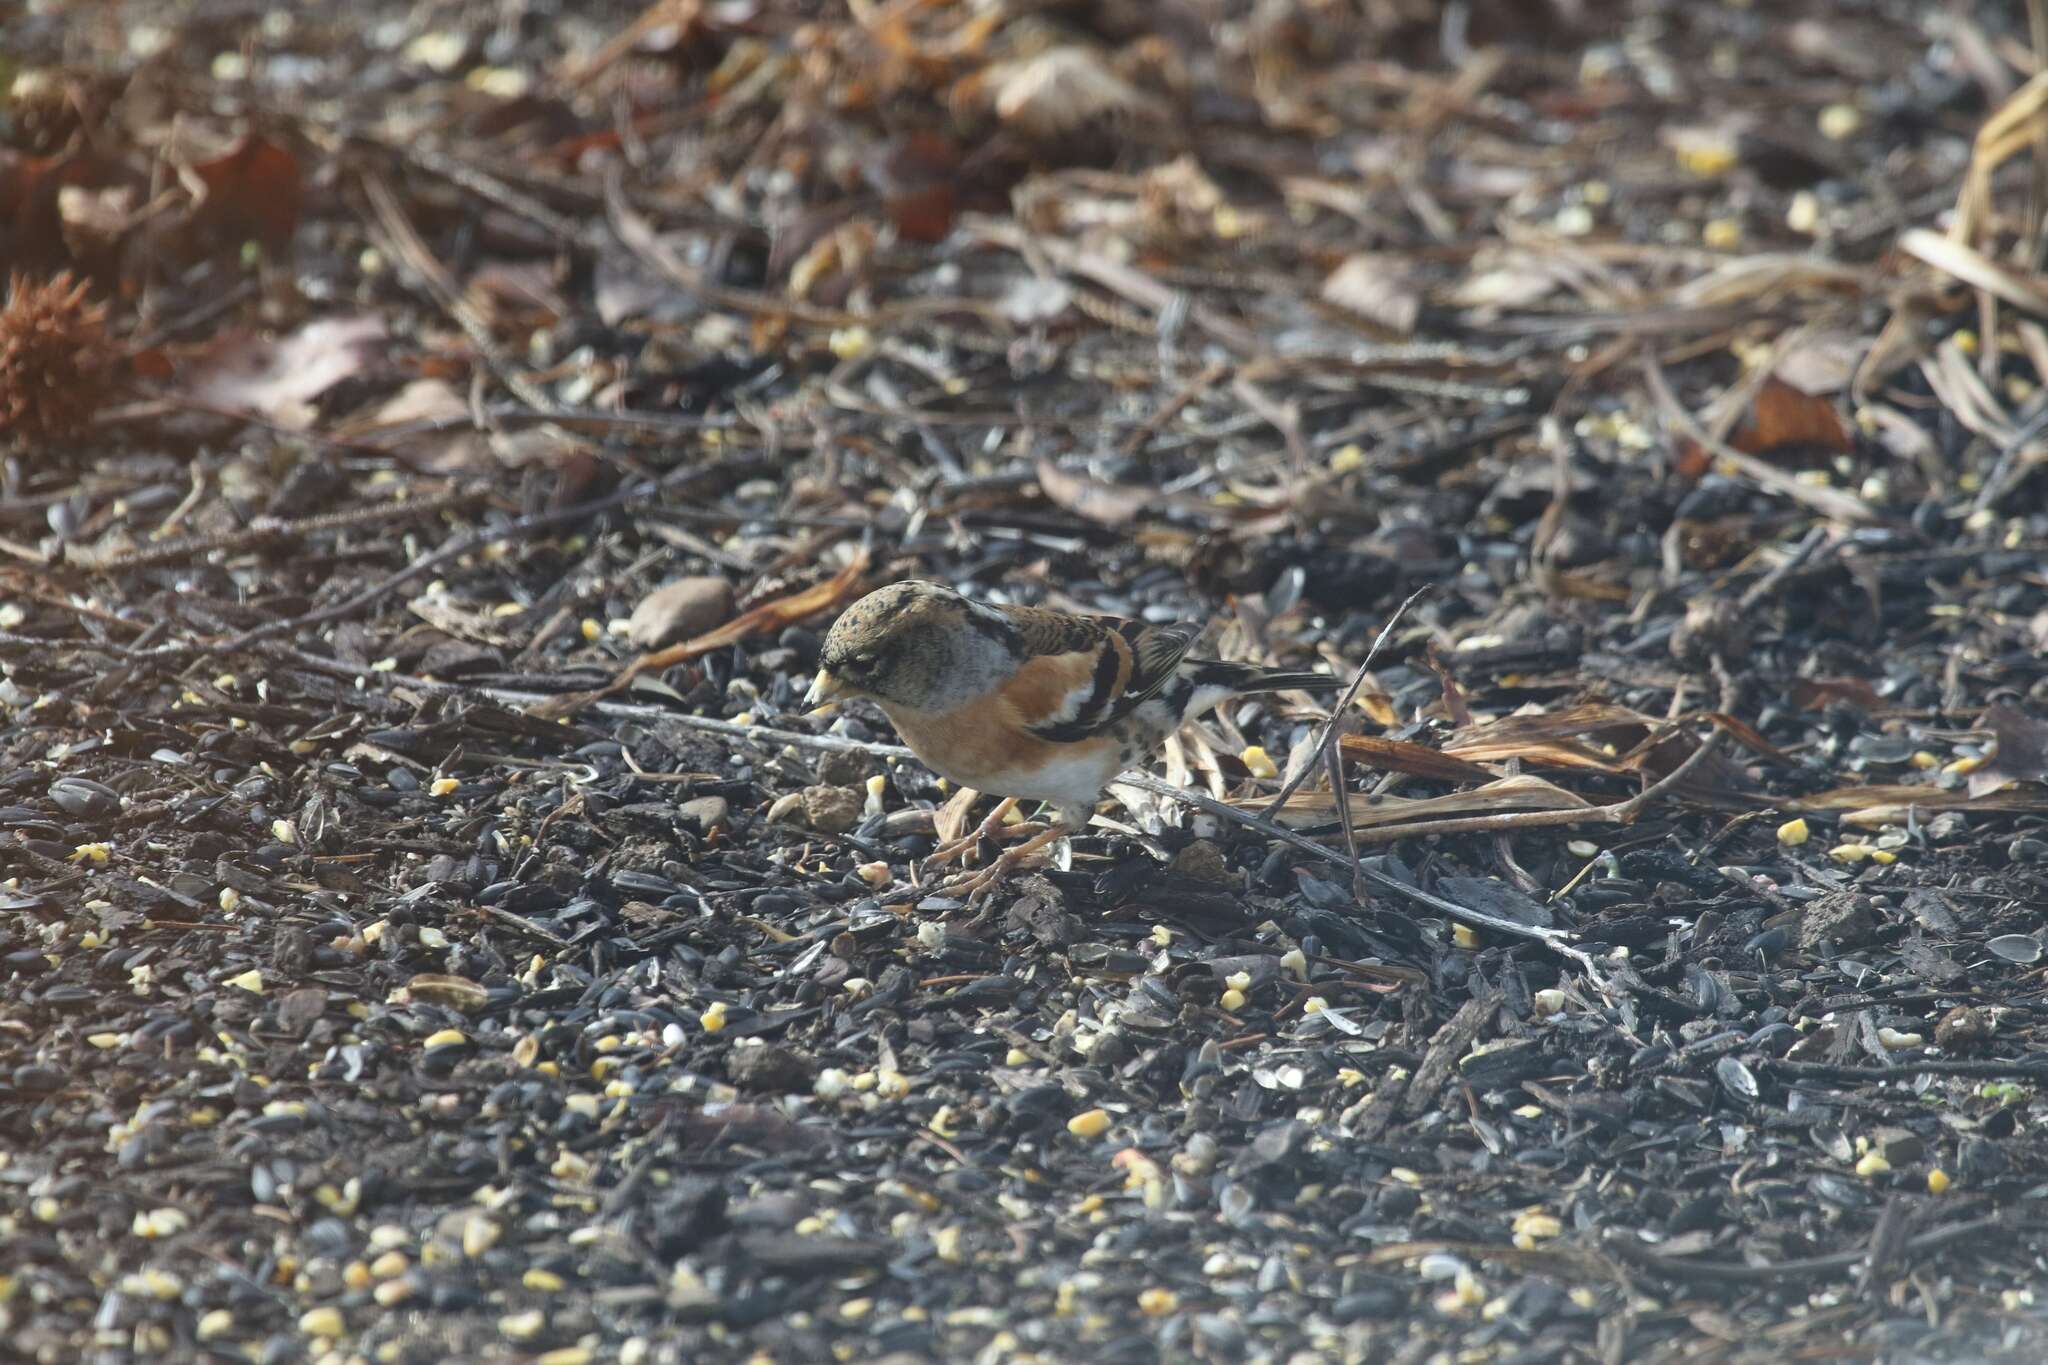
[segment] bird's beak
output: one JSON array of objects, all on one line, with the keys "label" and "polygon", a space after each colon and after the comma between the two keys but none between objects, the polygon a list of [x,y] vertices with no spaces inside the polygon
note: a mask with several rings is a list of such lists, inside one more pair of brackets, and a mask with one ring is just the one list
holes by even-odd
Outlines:
[{"label": "bird's beak", "polygon": [[804,700],[804,704],[812,714],[828,712],[837,706],[848,690],[839,679],[826,670],[821,668],[816,674]]}]

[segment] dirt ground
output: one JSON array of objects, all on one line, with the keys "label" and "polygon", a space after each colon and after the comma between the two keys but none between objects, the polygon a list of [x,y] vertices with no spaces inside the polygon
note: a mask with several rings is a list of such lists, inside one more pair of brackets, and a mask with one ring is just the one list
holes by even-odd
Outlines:
[{"label": "dirt ground", "polygon": [[[2043,926],[2048,860],[2048,9],[2035,5],[1324,0],[795,4],[79,5],[42,0],[0,25],[0,537],[0,1358],[67,1361],[1881,1362],[2048,1360]],[[1332,673],[1351,694],[1262,696],[1194,721],[1055,858],[977,906],[933,894],[919,858],[988,810],[909,759],[877,710],[809,715],[801,699],[836,610],[908,573],[992,599],[1208,626],[1208,654]]]}]

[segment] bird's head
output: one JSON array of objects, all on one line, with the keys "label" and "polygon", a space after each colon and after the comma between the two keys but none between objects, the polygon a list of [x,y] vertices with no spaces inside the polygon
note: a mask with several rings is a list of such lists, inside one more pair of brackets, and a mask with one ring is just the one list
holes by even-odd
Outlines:
[{"label": "bird's head", "polygon": [[805,703],[816,707],[861,697],[914,709],[925,709],[952,691],[944,675],[948,661],[956,654],[961,633],[975,634],[967,623],[975,608],[965,598],[941,584],[909,579],[879,588],[858,600],[838,618],[823,643],[819,666]]}]

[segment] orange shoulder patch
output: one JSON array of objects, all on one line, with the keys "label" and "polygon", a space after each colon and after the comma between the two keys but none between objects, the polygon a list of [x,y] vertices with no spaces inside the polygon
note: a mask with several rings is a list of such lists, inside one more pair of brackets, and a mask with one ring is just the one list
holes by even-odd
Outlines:
[{"label": "orange shoulder patch", "polygon": [[[1101,663],[1099,650],[1043,655],[1025,660],[1011,680],[1002,685],[998,693],[1014,714],[1016,725],[1037,726],[1067,714],[1091,700]],[[1129,654],[1120,639],[1113,645],[1119,651],[1111,695],[1116,695],[1129,675]]]}]

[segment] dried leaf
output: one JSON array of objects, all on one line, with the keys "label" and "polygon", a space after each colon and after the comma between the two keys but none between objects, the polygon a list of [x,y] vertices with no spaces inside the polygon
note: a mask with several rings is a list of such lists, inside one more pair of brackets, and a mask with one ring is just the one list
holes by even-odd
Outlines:
[{"label": "dried leaf", "polygon": [[1860,678],[1799,678],[1793,681],[1789,695],[1793,704],[1804,709],[1817,710],[1833,704],[1848,705],[1868,715],[1880,715],[1891,709],[1870,683]]},{"label": "dried leaf", "polygon": [[1914,228],[1900,234],[1898,248],[1966,284],[1987,291],[2016,306],[2039,315],[2048,316],[2048,285],[2039,274],[2017,270],[1999,263],[1965,243],[1927,229]]},{"label": "dried leaf", "polygon": [[1102,53],[1090,47],[1070,43],[1019,61],[999,64],[982,73],[983,87],[997,116],[1034,137],[1052,137],[1070,132],[1098,118],[1136,113],[1148,107],[1149,98],[1110,69]]},{"label": "dried leaf", "polygon": [[62,207],[67,191],[96,191],[135,183],[133,175],[117,164],[87,153],[63,153],[46,157],[23,155],[7,147],[0,147],[0,229],[7,229],[7,266],[58,268],[67,264],[92,265],[69,254]]},{"label": "dried leaf", "polygon": [[625,689],[644,673],[654,673],[763,632],[779,630],[847,602],[857,588],[871,561],[864,546],[831,578],[794,593],[759,604],[723,626],[669,648],[639,656],[604,687],[593,691],[568,693],[534,704],[529,713],[548,722],[571,716],[592,703]]},{"label": "dried leaf", "polygon": [[1444,752],[1475,762],[1514,758],[1619,773],[1626,770],[1617,754],[1577,741],[1588,737],[1604,745],[1634,744],[1659,727],[1661,722],[1633,709],[1608,703],[1587,703],[1556,713],[1526,713],[1461,727],[1443,745]]},{"label": "dried leaf", "polygon": [[1822,396],[1837,393],[1847,388],[1870,345],[1869,337],[1841,330],[1826,330],[1811,333],[1784,352],[1773,370],[1774,377],[1807,395]]},{"label": "dried leaf", "polygon": [[336,434],[352,439],[373,435],[390,428],[444,422],[452,424],[443,430],[422,432],[389,441],[387,448],[426,469],[449,470],[489,467],[490,461],[486,438],[470,426],[470,406],[448,381],[437,378],[421,378],[408,383],[369,414],[339,425]]},{"label": "dried leaf", "polygon": [[[1346,792],[1353,826],[1360,830],[1407,824],[1419,821],[1526,810],[1590,809],[1592,805],[1583,798],[1538,776],[1522,774],[1498,779],[1476,789],[1429,798],[1374,797],[1364,793]],[[1273,816],[1289,827],[1324,823],[1336,817],[1334,796],[1328,791],[1296,791]],[[1263,796],[1233,801],[1240,809],[1263,811],[1267,801]]]},{"label": "dried leaf", "polygon": [[410,611],[448,636],[495,648],[509,647],[516,643],[515,636],[500,627],[502,619],[488,606],[454,600],[443,591],[432,591],[410,599],[407,604]]},{"label": "dried leaf", "polygon": [[997,306],[1004,317],[1021,326],[1036,325],[1052,321],[1067,311],[1073,300],[1073,288],[1057,278],[1031,275],[1016,279],[1005,292]]},{"label": "dried leaf", "polygon": [[1508,309],[1524,307],[1540,301],[1559,290],[1562,280],[1561,266],[1536,253],[1520,250],[1490,250],[1475,254],[1470,274],[1450,289],[1448,300],[1454,306],[1463,308]]},{"label": "dried leaf", "polygon": [[1474,718],[1463,692],[1437,646],[1433,641],[1426,653],[1426,662],[1439,681],[1444,712],[1454,725],[1463,728],[1473,726]]},{"label": "dried leaf", "polygon": [[1778,808],[1795,814],[1837,814],[1842,824],[1868,828],[1904,823],[1909,812],[1950,811],[1988,813],[2048,812],[2048,791],[2010,786],[1978,797],[1929,785],[1874,784],[1831,789],[1796,800],[1779,802]]},{"label": "dried leaf", "polygon": [[274,252],[288,245],[296,230],[302,202],[302,172],[296,155],[253,132],[227,153],[211,161],[193,164],[189,169],[205,191],[195,213],[195,225],[255,237]]},{"label": "dried leaf", "polygon": [[1412,332],[1420,312],[1422,297],[1414,284],[1411,266],[1404,258],[1384,253],[1357,253],[1348,257],[1324,280],[1320,295],[1325,301],[1402,335]]},{"label": "dried leaf", "polygon": [[1344,735],[1338,741],[1344,756],[1378,770],[1397,772],[1428,779],[1450,782],[1489,781],[1497,775],[1490,769],[1421,744],[1372,736]]},{"label": "dried leaf", "polygon": [[1186,154],[1145,174],[1140,185],[1140,200],[1146,223],[1155,235],[1168,241],[1201,239],[1210,235],[1231,206],[1222,188],[1205,172],[1196,158]]},{"label": "dried leaf", "polygon": [[1775,377],[1764,382],[1745,422],[1729,440],[1734,447],[1754,456],[1789,447],[1810,447],[1845,454],[1853,449],[1853,441],[1832,400],[1807,393]]},{"label": "dried leaf", "polygon": [[1036,479],[1047,498],[1064,509],[1105,526],[1115,527],[1127,524],[1161,497],[1157,489],[1139,486],[1113,484],[1062,470],[1048,460],[1040,460],[1036,469]]},{"label": "dried leaf", "polygon": [[622,677],[628,678],[642,671],[664,669],[764,632],[777,632],[845,602],[869,566],[869,553],[863,548],[834,576],[799,591],[763,602],[726,624],[667,649],[644,655],[633,663]]},{"label": "dried leaf", "polygon": [[1972,797],[1983,796],[2016,782],[2048,782],[2048,725],[2007,702],[2001,701],[1988,708],[1981,723],[1993,731],[1997,742],[1996,752],[1989,761],[1968,775],[1968,788]]},{"label": "dried leaf", "polygon": [[672,580],[647,595],[637,604],[628,621],[627,638],[643,649],[659,648],[673,640],[701,634],[729,620],[734,604],[734,591],[729,580],[717,575],[693,575]]},{"label": "dried leaf", "polygon": [[364,315],[316,320],[286,338],[241,337],[218,347],[191,378],[192,397],[213,406],[254,413],[290,430],[309,429],[317,415],[312,402],[329,389],[361,372],[383,353],[386,331],[379,317]]}]

